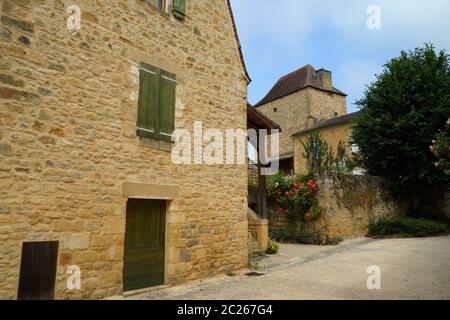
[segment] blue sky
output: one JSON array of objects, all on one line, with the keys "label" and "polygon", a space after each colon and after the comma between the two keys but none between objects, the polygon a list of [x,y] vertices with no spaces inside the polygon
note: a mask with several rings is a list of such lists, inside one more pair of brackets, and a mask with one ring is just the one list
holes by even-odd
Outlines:
[{"label": "blue sky", "polygon": [[[268,0],[231,0],[247,67],[253,81],[249,88],[249,101],[254,104],[260,100],[280,77],[307,64],[311,64],[318,69],[323,67],[333,72],[334,86],[348,94],[347,104],[349,113],[358,110],[352,103],[362,97],[366,85],[375,79],[375,74],[382,72],[382,66],[391,58],[399,55],[401,49],[413,49],[429,41],[439,49],[446,49],[450,54],[450,0],[430,0],[426,1],[408,0]],[[371,30],[367,27],[368,9],[372,4],[381,8],[381,30]]]}]

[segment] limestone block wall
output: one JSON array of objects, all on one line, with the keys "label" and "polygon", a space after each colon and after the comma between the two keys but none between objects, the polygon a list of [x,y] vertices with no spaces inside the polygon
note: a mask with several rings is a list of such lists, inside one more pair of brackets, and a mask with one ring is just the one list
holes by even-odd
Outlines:
[{"label": "limestone block wall", "polygon": [[[350,145],[350,138],[352,126],[352,123],[349,122],[318,129],[324,140],[332,147],[334,152],[336,153],[340,141],[346,142],[347,151],[347,155],[351,157],[352,151]],[[307,162],[303,155],[305,151],[302,142],[305,143],[310,133],[293,137],[294,149],[294,170],[296,174],[307,173]]]},{"label": "limestone block wall", "polygon": [[294,154],[294,144],[291,136],[296,133],[304,129],[308,128],[308,117],[314,117],[317,121],[329,119],[335,117],[336,115],[341,116],[347,114],[346,107],[346,97],[344,96],[309,87],[289,95],[260,106],[257,108],[263,113],[281,126],[282,130],[280,134],[280,156]]},{"label": "limestone block wall", "polygon": [[248,241],[248,245],[249,255],[256,254],[262,254],[266,252],[268,244],[269,238],[269,227],[268,229],[269,224],[268,220],[262,219],[259,218],[256,213],[249,209],[248,212],[248,224],[249,222],[248,230],[249,234]]},{"label": "limestone block wall", "polygon": [[[236,44],[226,0],[187,0],[186,21],[179,21],[139,0],[121,1],[61,0],[0,0],[0,299],[15,299],[17,292],[22,241],[60,240],[56,285],[56,298],[101,298],[122,293],[122,280],[127,197],[123,193],[124,182],[179,187],[179,196],[168,203],[167,222],[166,284],[175,284],[246,267],[248,257],[247,182],[247,165],[177,166],[172,163],[170,152],[173,145],[139,138],[136,134],[139,63],[144,62],[177,75],[176,128],[192,129],[193,121],[202,121],[205,127],[223,129],[233,128],[246,130],[246,82],[237,53]],[[78,5],[81,10],[81,30],[71,33],[66,28],[68,5]],[[68,265],[78,265],[81,269],[81,290],[68,290],[66,285]]]},{"label": "limestone block wall", "polygon": [[326,91],[322,91],[311,88],[308,88],[310,96],[310,116],[314,117],[319,121],[333,118],[337,116],[342,116],[347,114],[346,101],[346,97],[341,95]]},{"label": "limestone block wall", "polygon": [[397,198],[392,197],[386,183],[382,178],[367,176],[343,175],[331,175],[333,176],[322,177],[318,180],[319,192],[319,202],[322,207],[327,208],[325,213],[319,220],[314,223],[314,228],[323,228],[327,237],[340,237],[347,239],[362,237],[367,235],[369,222],[383,217],[394,216],[405,216],[407,209],[407,202]]},{"label": "limestone block wall", "polygon": [[306,90],[302,90],[293,94],[278,99],[258,107],[258,110],[275,122],[282,128],[280,135],[280,154],[281,156],[293,153],[293,142],[291,138],[292,134],[300,130],[299,128],[303,128],[307,126],[308,103],[308,96]]}]

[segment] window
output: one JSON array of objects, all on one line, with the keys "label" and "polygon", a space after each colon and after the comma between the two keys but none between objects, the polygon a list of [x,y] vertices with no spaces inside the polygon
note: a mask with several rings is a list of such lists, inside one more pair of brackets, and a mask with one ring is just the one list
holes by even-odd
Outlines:
[{"label": "window", "polygon": [[166,141],[170,142],[174,131],[176,91],[176,75],[141,62],[140,75],[139,102],[138,106],[137,129],[137,136]]},{"label": "window", "polygon": [[173,16],[181,20],[185,20],[185,11],[186,9],[185,0],[145,0],[146,2],[147,3],[151,5],[168,14],[170,14],[172,10],[173,12]]},{"label": "window", "polygon": [[146,0],[146,4],[147,3],[151,5],[152,5],[162,11],[168,12],[167,7],[167,3],[168,5],[169,0]]},{"label": "window", "polygon": [[185,0],[172,0],[173,2],[173,13],[176,18],[183,20],[185,19],[185,13],[186,9]]}]

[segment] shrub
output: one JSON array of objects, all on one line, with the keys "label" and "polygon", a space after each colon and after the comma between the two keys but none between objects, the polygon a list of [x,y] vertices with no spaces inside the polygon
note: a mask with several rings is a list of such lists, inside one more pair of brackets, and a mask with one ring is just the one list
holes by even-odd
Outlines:
[{"label": "shrub", "polygon": [[333,236],[335,237],[328,237],[326,243],[326,245],[337,245],[344,241],[344,239],[343,238],[338,236]]},{"label": "shrub", "polygon": [[317,219],[324,213],[324,209],[319,207],[317,198],[318,186],[313,176],[309,175],[290,177],[284,177],[280,173],[268,179],[267,205],[270,209],[271,233],[271,237],[279,241],[286,242],[296,242],[300,232],[307,227],[312,222]]},{"label": "shrub", "polygon": [[443,170],[444,174],[450,177],[450,118],[449,118],[444,129],[445,130],[440,130],[435,140],[433,140],[433,144],[430,148],[431,152],[434,154],[438,161],[435,163],[435,167]]},{"label": "shrub", "polygon": [[279,228],[270,230],[269,233],[270,238],[275,240],[279,242],[289,242],[293,240],[293,235],[295,231],[292,227],[288,225],[288,226],[279,227]]},{"label": "shrub", "polygon": [[374,237],[400,236],[401,237],[422,237],[439,235],[447,232],[447,225],[437,222],[428,220],[423,218],[419,219],[409,218],[396,218],[384,218],[377,221],[372,221],[369,225],[369,236]]},{"label": "shrub", "polygon": [[276,225],[277,219],[277,215],[287,217],[290,223],[303,222],[312,220],[318,217],[323,210],[317,206],[317,183],[309,176],[284,177],[280,173],[269,179],[267,186],[268,206],[273,212]]},{"label": "shrub", "polygon": [[304,227],[299,230],[296,235],[295,240],[297,243],[304,244],[313,245],[317,245],[321,244],[319,239],[320,235],[318,232],[311,231],[308,227]]},{"label": "shrub", "polygon": [[306,224],[301,227],[296,234],[295,240],[296,242],[301,244],[316,245],[325,245],[327,242],[327,237],[325,231],[325,227],[319,227],[315,226],[312,228],[307,224]]},{"label": "shrub", "polygon": [[277,253],[279,249],[279,245],[277,241],[273,239],[269,239],[267,250],[267,254],[275,254]]},{"label": "shrub", "polygon": [[340,140],[335,155],[333,148],[322,136],[319,131],[315,130],[308,136],[306,140],[301,142],[304,152],[302,155],[306,160],[308,174],[319,174],[321,175],[325,173],[336,172],[342,172],[340,173],[351,172],[354,168],[353,164],[348,155],[348,147],[346,143]]}]

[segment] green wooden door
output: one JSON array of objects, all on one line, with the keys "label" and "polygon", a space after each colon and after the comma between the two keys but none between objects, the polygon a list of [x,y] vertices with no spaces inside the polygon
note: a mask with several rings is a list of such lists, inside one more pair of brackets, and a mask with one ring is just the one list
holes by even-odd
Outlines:
[{"label": "green wooden door", "polygon": [[165,219],[166,205],[165,201],[153,200],[139,200],[129,199],[127,207],[125,247],[124,266],[124,291],[136,290],[164,284],[165,237]]}]

